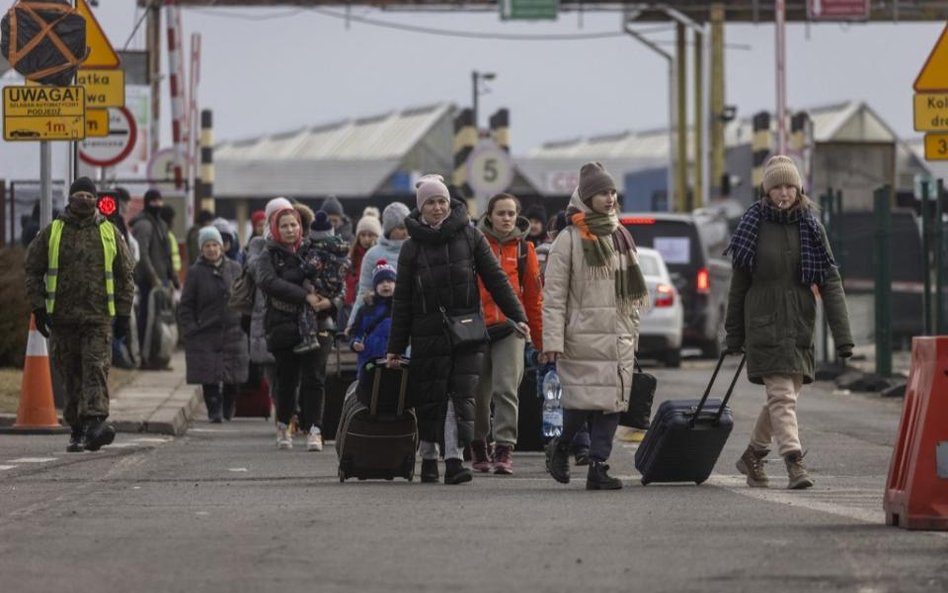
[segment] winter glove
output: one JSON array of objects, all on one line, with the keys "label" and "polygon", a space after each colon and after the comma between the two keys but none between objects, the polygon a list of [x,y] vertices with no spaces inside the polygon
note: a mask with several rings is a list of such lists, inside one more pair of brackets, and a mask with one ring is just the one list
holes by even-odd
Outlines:
[{"label": "winter glove", "polygon": [[116,339],[123,340],[128,335],[130,327],[130,320],[129,316],[121,315],[115,316],[113,327],[113,334]]},{"label": "winter glove", "polygon": [[723,346],[722,351],[724,355],[735,355],[744,353],[744,346],[730,343],[726,341]]},{"label": "winter glove", "polygon": [[34,317],[37,330],[46,338],[48,338],[50,334],[50,319],[44,306],[33,310],[32,312]]},{"label": "winter glove", "polygon": [[853,344],[843,344],[836,347],[837,356],[842,359],[850,358],[853,354]]}]

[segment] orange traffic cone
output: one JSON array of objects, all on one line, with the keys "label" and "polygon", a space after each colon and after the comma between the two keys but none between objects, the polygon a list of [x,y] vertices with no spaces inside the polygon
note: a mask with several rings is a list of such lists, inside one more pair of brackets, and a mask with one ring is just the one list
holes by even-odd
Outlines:
[{"label": "orange traffic cone", "polygon": [[55,409],[46,339],[37,331],[33,315],[31,315],[25,362],[22,376],[21,391],[16,421],[13,427],[13,432],[32,433],[49,433],[62,432],[66,429],[60,425]]}]

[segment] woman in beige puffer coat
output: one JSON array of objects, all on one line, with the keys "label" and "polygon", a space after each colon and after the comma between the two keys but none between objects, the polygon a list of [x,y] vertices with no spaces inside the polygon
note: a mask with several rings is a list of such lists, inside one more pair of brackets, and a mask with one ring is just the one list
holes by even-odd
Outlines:
[{"label": "woman in beige puffer coat", "polygon": [[586,488],[593,490],[622,488],[621,482],[607,474],[609,457],[620,413],[627,410],[638,334],[639,309],[648,304],[647,288],[638,264],[635,246],[630,234],[619,222],[616,212],[617,194],[614,181],[599,163],[588,163],[581,168],[579,185],[567,210],[568,227],[557,235],[547,260],[543,298],[543,344],[547,360],[555,363],[563,388],[564,425],[562,435],[547,445],[547,469],[558,482],[569,482],[569,446],[574,435],[589,421],[591,443]]}]

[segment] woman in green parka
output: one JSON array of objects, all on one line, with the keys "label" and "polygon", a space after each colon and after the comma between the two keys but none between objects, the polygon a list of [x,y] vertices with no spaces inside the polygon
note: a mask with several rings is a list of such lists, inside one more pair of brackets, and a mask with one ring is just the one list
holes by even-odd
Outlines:
[{"label": "woman in green parka", "polygon": [[725,253],[731,253],[733,268],[726,322],[726,348],[733,352],[746,351],[748,377],[751,382],[765,386],[766,400],[752,432],[749,445],[736,465],[751,487],[768,487],[768,478],[764,470],[764,462],[773,439],[786,464],[790,489],[808,489],[814,484],[804,465],[795,407],[803,385],[814,381],[814,335],[817,298],[821,298],[839,358],[851,357],[853,345],[843,287],[825,232],[816,215],[814,203],[802,192],[802,179],[793,161],[788,156],[778,155],[770,159],[765,168],[763,186],[766,196],[745,211]]}]

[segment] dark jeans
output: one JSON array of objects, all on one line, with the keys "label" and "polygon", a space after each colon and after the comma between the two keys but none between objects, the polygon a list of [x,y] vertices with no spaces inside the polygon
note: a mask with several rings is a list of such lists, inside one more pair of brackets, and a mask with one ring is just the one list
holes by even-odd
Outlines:
[{"label": "dark jeans", "polygon": [[325,399],[326,367],[332,347],[332,335],[327,332],[320,332],[319,338],[320,346],[319,350],[298,354],[294,353],[291,349],[274,352],[277,383],[276,389],[277,421],[287,425],[297,409],[297,390],[299,394],[300,427],[307,432],[313,425],[321,429]]},{"label": "dark jeans", "polygon": [[236,402],[236,396],[238,388],[237,384],[224,384],[222,389],[221,384],[202,384],[202,389],[209,420],[218,422],[222,419],[230,420],[233,416]]},{"label": "dark jeans", "polygon": [[605,413],[601,411],[573,410],[565,409],[564,414],[564,423],[563,432],[561,437],[562,441],[575,444],[574,437],[584,429],[588,421],[589,429],[589,457],[591,461],[600,462],[606,462],[611,454],[613,439],[618,426],[620,413]]}]

